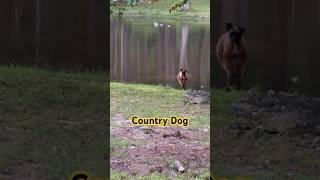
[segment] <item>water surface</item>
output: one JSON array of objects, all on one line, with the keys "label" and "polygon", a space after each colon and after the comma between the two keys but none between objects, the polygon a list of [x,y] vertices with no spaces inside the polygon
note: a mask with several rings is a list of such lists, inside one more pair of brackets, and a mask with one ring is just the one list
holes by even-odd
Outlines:
[{"label": "water surface", "polygon": [[[229,0],[224,0],[215,4],[215,9],[214,25],[215,29],[214,34],[214,39],[217,40],[220,34],[225,31],[223,26],[227,22],[231,22],[246,27],[245,37],[247,42],[249,55],[245,75],[245,87],[250,88],[257,85],[266,89],[273,89],[279,91],[290,91],[320,96],[320,85],[319,81],[320,71],[320,62],[319,58],[320,44],[320,1],[316,0],[305,1],[299,0],[283,0],[253,1],[245,0],[241,1]],[[212,63],[213,82],[213,86],[218,87],[224,87],[225,83],[225,74],[215,59]]]},{"label": "water surface", "polygon": [[187,68],[187,74],[189,78],[186,87],[188,88],[208,90],[210,87],[210,29],[209,22],[195,22],[151,19],[147,18],[111,18],[110,27],[110,76],[111,81],[131,82],[139,83],[156,84],[179,88],[176,76],[180,68]]}]

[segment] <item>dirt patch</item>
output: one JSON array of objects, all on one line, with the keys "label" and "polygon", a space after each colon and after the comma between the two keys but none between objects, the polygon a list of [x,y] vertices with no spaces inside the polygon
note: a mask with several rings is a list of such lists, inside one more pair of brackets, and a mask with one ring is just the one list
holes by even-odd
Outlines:
[{"label": "dirt patch", "polygon": [[320,149],[320,120],[319,116],[320,104],[319,98],[302,96],[301,95],[270,91],[264,92],[252,89],[242,98],[238,101],[231,104],[231,108],[225,111],[229,114],[224,117],[230,120],[227,125],[222,127],[213,127],[214,137],[216,138],[212,141],[214,151],[213,158],[215,162],[213,165],[214,170],[221,175],[237,174],[250,176],[254,179],[291,179],[295,177],[300,177],[306,179],[302,177],[319,177],[318,169],[320,161],[318,161]]},{"label": "dirt patch", "polygon": [[260,138],[266,135],[287,135],[296,139],[308,137],[309,141],[308,143],[315,144],[319,144],[320,148],[320,98],[309,97],[281,92],[277,93],[271,90],[264,93],[253,90],[248,92],[247,96],[243,98],[238,102],[234,103],[232,108],[232,112],[239,117],[248,118],[254,120],[250,123],[243,124],[238,122],[231,125],[230,128],[236,131],[241,135],[249,133],[257,138]]},{"label": "dirt patch", "polygon": [[187,91],[184,95],[185,99],[185,102],[189,102],[193,104],[210,104],[210,93],[205,91],[195,90],[191,90]]},{"label": "dirt patch", "polygon": [[[122,114],[117,114],[112,118],[111,129],[111,137],[118,140],[129,140],[130,143],[126,146],[118,146],[111,148],[111,167],[119,171],[123,171],[133,175],[147,175],[151,173],[157,172],[168,175],[173,176],[179,173],[191,173],[197,175],[200,169],[209,168],[209,135],[201,130],[176,127],[159,127],[137,126],[132,126],[131,122],[125,119]],[[178,172],[178,167],[175,162],[180,162],[185,170],[184,172]],[[114,156],[115,152],[122,152],[126,156]]]}]

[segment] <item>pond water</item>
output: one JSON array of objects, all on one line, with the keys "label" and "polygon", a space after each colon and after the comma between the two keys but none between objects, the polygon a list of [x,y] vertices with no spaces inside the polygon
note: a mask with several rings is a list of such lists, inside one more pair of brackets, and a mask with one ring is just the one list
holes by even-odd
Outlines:
[{"label": "pond water", "polygon": [[[216,41],[221,33],[225,31],[224,24],[228,22],[232,22],[246,28],[245,37],[248,47],[248,55],[244,81],[246,88],[250,88],[254,86],[259,86],[266,89],[273,89],[277,91],[290,91],[319,96],[320,94],[320,85],[319,81],[320,71],[320,62],[319,58],[320,44],[320,1],[316,0],[305,1],[299,0],[284,0],[254,1],[244,0],[240,1],[230,0],[216,2],[214,10],[215,11],[214,24],[215,29],[213,37]],[[225,83],[225,74],[214,57],[211,65],[213,76],[212,82],[214,87],[224,87]]]},{"label": "pond water", "polygon": [[160,84],[171,87],[179,88],[180,86],[176,79],[179,69],[183,68],[187,70],[188,80],[186,84],[186,88],[209,90],[210,86],[210,27],[209,22],[192,22],[184,21],[143,18],[118,18],[112,17],[110,21],[110,77],[111,81],[131,82],[153,84]]},{"label": "pond water", "polygon": [[46,1],[0,1],[0,64],[12,64],[33,66],[44,67],[52,69],[77,69],[81,70],[94,69],[107,69],[109,64],[106,55],[108,53],[106,48],[109,35],[107,26],[108,22],[106,19],[108,16],[105,9],[105,1],[80,1],[73,0],[62,3],[52,0]]}]

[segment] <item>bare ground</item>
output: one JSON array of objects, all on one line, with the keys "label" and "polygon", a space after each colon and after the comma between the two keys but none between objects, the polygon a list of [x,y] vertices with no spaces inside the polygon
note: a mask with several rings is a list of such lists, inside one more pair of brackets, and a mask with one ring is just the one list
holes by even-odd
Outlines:
[{"label": "bare ground", "polygon": [[[318,98],[306,97],[301,95],[270,91],[268,92],[261,92],[253,90],[249,91],[247,95],[232,104],[231,108],[226,108],[228,113],[231,114],[228,118],[233,119],[229,124],[222,127],[215,128],[213,129],[215,139],[211,140],[213,153],[213,158],[216,163],[212,163],[215,172],[220,176],[227,175],[227,176],[242,175],[253,177],[255,179],[319,179],[320,174],[319,171],[320,163],[319,159],[320,145],[320,105],[320,101]],[[212,116],[217,115],[213,112]]]},{"label": "bare ground", "polygon": [[[209,169],[209,128],[194,129],[179,127],[166,127],[144,126],[133,126],[130,120],[125,119],[122,113],[117,113],[111,120],[111,138],[117,140],[127,140],[130,142],[128,146],[116,146],[111,148],[111,168],[115,170],[128,173],[132,175],[138,175],[142,176],[157,172],[163,174],[170,176],[175,176],[180,173],[187,173],[197,177],[202,169]],[[175,161],[181,162],[186,171],[183,172],[178,172]]]}]

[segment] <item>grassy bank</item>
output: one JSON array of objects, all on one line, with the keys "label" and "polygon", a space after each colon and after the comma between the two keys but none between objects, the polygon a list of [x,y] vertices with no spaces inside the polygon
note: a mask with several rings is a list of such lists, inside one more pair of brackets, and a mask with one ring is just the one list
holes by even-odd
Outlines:
[{"label": "grassy bank", "polygon": [[[169,9],[171,5],[172,5],[174,1],[172,0],[160,0],[150,4],[147,3],[132,7],[131,6],[127,6],[125,7],[126,9],[123,13],[124,16],[139,16],[167,18],[177,18],[198,19],[209,20],[210,16],[210,0],[199,0],[191,1],[192,5],[190,10],[185,12],[175,11],[171,11],[173,12],[169,13]],[[118,7],[112,7],[112,11],[116,14],[118,13],[119,9]]]},{"label": "grassy bank", "polygon": [[254,123],[255,119],[241,118],[237,117],[231,113],[231,105],[245,95],[245,92],[237,91],[233,91],[228,93],[222,90],[214,90],[214,102],[213,113],[210,114],[214,124],[213,130],[215,139],[211,139],[212,146],[215,150],[213,154],[214,162],[213,166],[216,177],[234,177],[238,176],[251,177],[254,179],[317,179],[319,176],[318,170],[320,165],[319,154],[312,150],[298,146],[290,141],[295,139],[285,134],[283,135],[266,135],[256,139],[253,134],[240,135],[235,135],[230,127],[231,125],[238,124],[245,126]]},{"label": "grassy bank", "polygon": [[0,66],[0,124],[1,128],[0,135],[0,151],[1,155],[0,162],[0,179],[23,179],[26,177],[32,177],[32,179],[64,179],[70,175],[75,171],[82,170],[88,171],[93,175],[103,176],[106,171],[105,161],[106,151],[105,145],[106,135],[106,122],[108,118],[106,89],[108,88],[106,82],[106,72],[55,72],[37,68],[9,66]]},{"label": "grassy bank", "polygon": [[210,123],[209,114],[209,107],[199,106],[192,104],[185,104],[182,97],[184,90],[176,89],[159,85],[159,86],[154,85],[132,84],[128,84],[113,82],[110,84],[111,102],[110,113],[112,117],[118,112],[124,113],[125,118],[129,119],[133,116],[137,115],[141,117],[158,117],[183,116],[191,118],[192,120],[189,126],[193,128],[204,127],[209,127]]},{"label": "grassy bank", "polygon": [[[199,142],[195,142],[195,144],[200,144],[209,147],[209,134],[208,134],[210,124],[209,115],[209,105],[205,105],[185,104],[182,97],[184,90],[175,89],[168,87],[152,85],[134,84],[128,84],[113,82],[110,84],[111,104],[111,119],[115,119],[111,121],[111,135],[114,131],[118,131],[122,129],[133,129],[129,122],[127,127],[122,126],[133,116],[146,117],[168,117],[172,116],[185,117],[191,118],[189,127],[180,129],[181,133],[185,135],[185,132],[197,132],[202,129],[207,128],[207,133],[202,133],[203,137]],[[133,143],[138,148],[144,149],[151,146],[156,137],[150,139],[140,140],[136,140],[128,138],[118,138],[111,136],[111,157],[122,158],[122,163],[127,158],[130,151],[130,147]],[[130,175],[126,172],[112,169],[111,174],[111,179],[121,179],[125,178],[134,179],[168,179],[168,176],[161,173],[152,173],[146,176]],[[171,178],[178,179],[204,179],[209,177],[209,168],[202,167],[196,170],[201,175],[196,175],[191,172],[187,172],[183,174],[178,174]],[[112,125],[117,118],[112,118],[118,116],[119,114],[123,115],[123,121],[118,125],[114,126]],[[163,162],[164,162],[173,167],[172,160],[173,156],[167,154]],[[144,163],[146,164],[150,163],[150,159],[144,159]],[[161,138],[156,142],[165,141],[165,138]],[[150,131],[156,131],[156,128],[151,128]],[[159,153],[154,156],[164,156]],[[164,147],[172,145],[169,144],[165,144]],[[159,128],[164,130],[168,128]],[[186,149],[184,150],[188,151],[191,149]]]},{"label": "grassy bank", "polygon": [[[0,66],[0,154],[0,179],[23,179],[27,176],[33,179],[64,179],[73,172],[79,170],[85,170],[96,176],[103,176],[106,171],[106,149],[105,142],[107,135],[106,122],[109,118],[107,103],[107,93],[106,72],[55,72],[43,69],[26,67],[6,66]],[[318,150],[311,150],[294,146],[288,143],[288,135],[276,135],[255,139],[249,136],[234,137],[229,127],[232,123],[244,124],[251,123],[253,119],[239,118],[230,113],[231,104],[247,93],[240,91],[227,92],[220,90],[213,90],[213,112],[210,119],[214,122],[213,130],[215,139],[211,139],[214,160],[213,165],[216,177],[250,176],[254,179],[318,179],[320,160]],[[196,144],[205,146],[209,145],[209,134],[208,129],[210,125],[209,112],[209,105],[185,104],[182,98],[183,90],[161,86],[137,84],[128,84],[112,82],[110,86],[111,99],[110,116],[114,117],[121,113],[124,119],[129,119],[134,115],[145,117],[156,116],[165,117],[174,116],[187,117],[191,119],[189,127],[179,131],[183,134],[196,133],[203,135]],[[123,139],[111,138],[111,156],[127,158],[126,151],[116,151],[120,148],[130,149],[133,143],[137,148],[145,142],[148,146],[149,139],[136,143],[129,139]],[[164,174],[156,173],[146,176],[134,176],[122,171],[112,170],[111,177],[115,179],[169,179]],[[209,176],[208,169],[201,166],[197,171],[197,176],[189,172],[175,176],[174,179],[203,179]],[[171,160],[167,162],[172,167]]]}]

